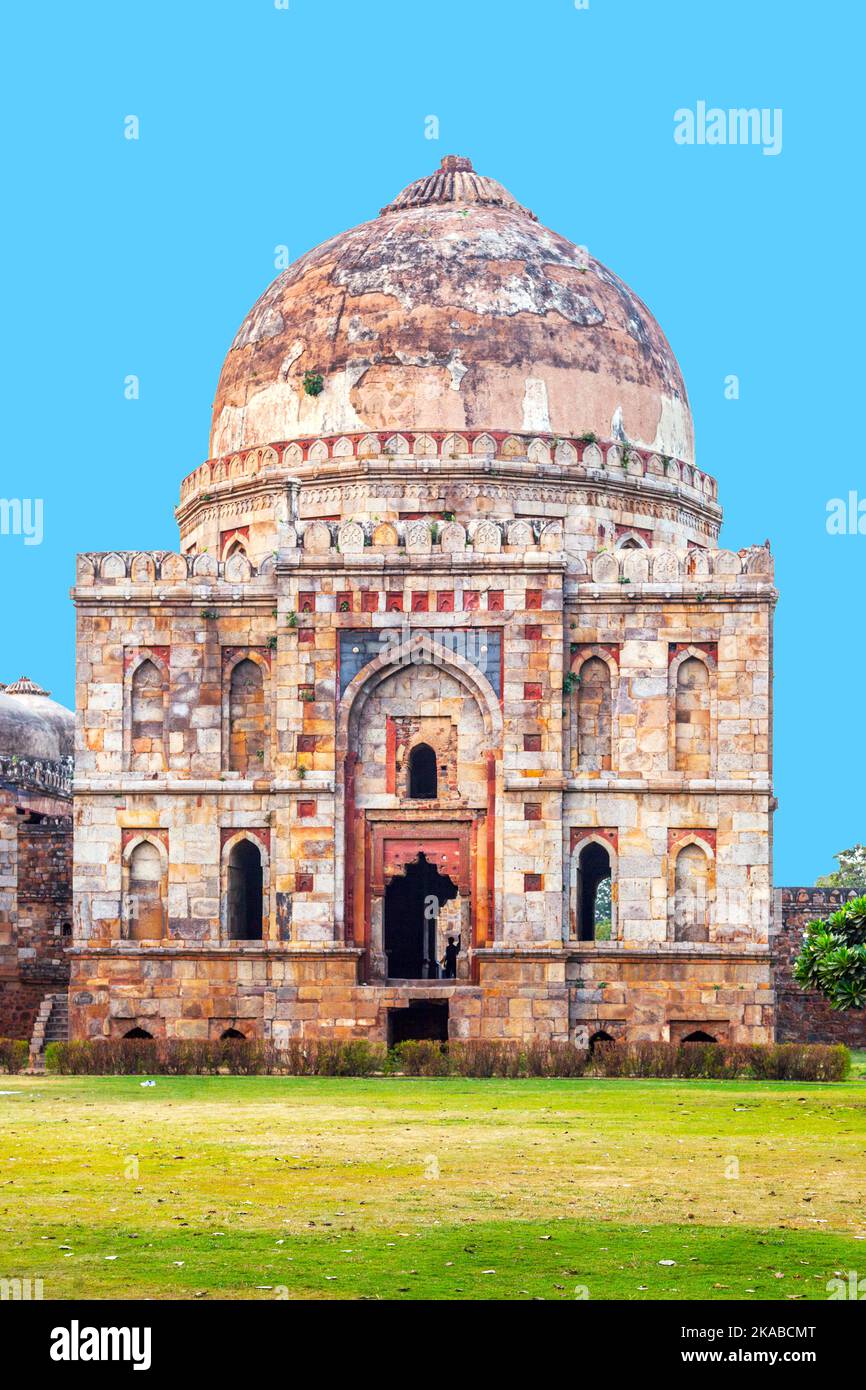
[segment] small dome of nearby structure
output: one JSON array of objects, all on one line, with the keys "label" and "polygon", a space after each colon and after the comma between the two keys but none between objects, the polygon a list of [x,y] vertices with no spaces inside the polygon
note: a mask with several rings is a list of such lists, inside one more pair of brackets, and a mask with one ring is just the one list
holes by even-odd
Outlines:
[{"label": "small dome of nearby structure", "polygon": [[50,762],[56,762],[72,756],[74,749],[74,735],[75,719],[73,712],[50,698],[50,694],[26,676],[22,677],[0,689],[0,755]]}]

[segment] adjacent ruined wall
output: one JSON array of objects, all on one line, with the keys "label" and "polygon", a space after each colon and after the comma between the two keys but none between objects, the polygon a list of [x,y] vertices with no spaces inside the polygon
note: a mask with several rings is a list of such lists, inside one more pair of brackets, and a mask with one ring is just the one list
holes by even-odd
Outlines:
[{"label": "adjacent ruined wall", "polygon": [[850,894],[834,889],[810,887],[776,889],[772,944],[776,999],[776,1039],[781,1042],[843,1043],[853,1048],[866,1048],[866,1010],[834,1011],[819,993],[805,990],[793,979],[792,968],[801,946],[804,928],[810,921],[826,917],[841,906]]},{"label": "adjacent ruined wall", "polygon": [[19,791],[17,797],[0,793],[0,884],[8,902],[0,920],[0,1036],[19,1038],[29,1037],[44,994],[64,989],[69,980],[68,952],[73,940],[63,935],[63,925],[72,923],[72,825],[70,817],[56,816],[37,822],[27,820],[15,804],[23,799]]}]

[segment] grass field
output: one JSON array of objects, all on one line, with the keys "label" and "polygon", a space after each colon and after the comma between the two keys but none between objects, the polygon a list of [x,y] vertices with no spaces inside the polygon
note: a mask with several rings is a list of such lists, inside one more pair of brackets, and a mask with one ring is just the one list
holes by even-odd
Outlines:
[{"label": "grass field", "polygon": [[42,1277],[45,1298],[574,1298],[584,1287],[592,1299],[823,1299],[833,1271],[866,1270],[866,1082],[860,1057],[852,1081],[840,1084],[578,1080],[507,1081],[458,1079],[160,1078],[149,1088],[137,1078],[0,1078],[0,1277]]}]

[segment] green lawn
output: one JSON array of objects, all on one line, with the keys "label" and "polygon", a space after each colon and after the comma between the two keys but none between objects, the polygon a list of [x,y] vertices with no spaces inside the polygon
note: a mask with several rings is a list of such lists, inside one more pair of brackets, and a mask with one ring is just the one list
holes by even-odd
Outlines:
[{"label": "green lawn", "polygon": [[0,1277],[43,1278],[45,1297],[242,1298],[443,1297],[573,1299],[584,1287],[592,1299],[688,1298],[823,1299],[833,1271],[866,1270],[866,1079],[839,1084],[577,1080],[508,1081],[456,1079],[160,1078],[148,1089],[136,1078],[0,1078]]}]

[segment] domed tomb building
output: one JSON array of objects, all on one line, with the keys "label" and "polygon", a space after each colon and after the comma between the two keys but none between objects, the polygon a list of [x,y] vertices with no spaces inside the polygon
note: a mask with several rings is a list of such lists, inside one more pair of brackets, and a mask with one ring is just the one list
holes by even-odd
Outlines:
[{"label": "domed tomb building", "polygon": [[773,1035],[770,968],[772,564],[768,549],[720,550],[717,483],[695,466],[691,413],[680,369],[651,312],[612,272],[540,221],[499,184],[452,155],[367,222],[322,244],[280,275],[251,309],[230,347],[216,391],[209,458],[181,482],[179,552],[85,554],[78,558],[78,720],[72,1029],[78,1036],[259,1037],[481,1038],[769,1040]]}]

